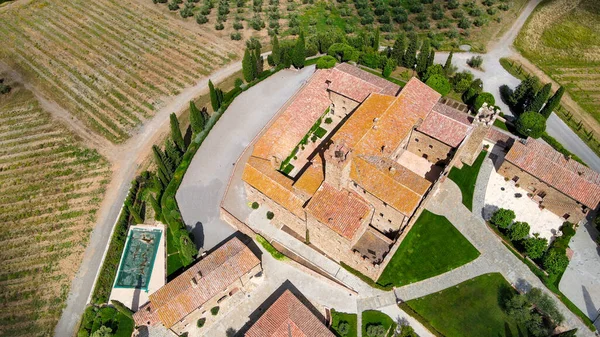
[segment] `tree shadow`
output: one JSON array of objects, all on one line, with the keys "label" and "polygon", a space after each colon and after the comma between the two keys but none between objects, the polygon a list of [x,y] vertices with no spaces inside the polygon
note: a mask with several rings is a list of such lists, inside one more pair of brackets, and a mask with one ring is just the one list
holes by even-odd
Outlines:
[{"label": "tree shadow", "polygon": [[199,249],[203,249],[205,240],[205,236],[203,223],[199,221],[198,220],[193,228],[193,230],[190,234],[190,236],[193,235],[192,239],[196,245]]},{"label": "tree shadow", "polygon": [[589,319],[595,320],[598,316],[598,310],[594,304],[590,294],[586,287],[582,285],[582,289],[584,300],[586,306],[587,316],[591,318]]},{"label": "tree shadow", "polygon": [[481,211],[481,215],[484,220],[488,221],[492,216],[499,208],[499,207],[495,205],[485,204]]},{"label": "tree shadow", "polygon": [[506,323],[505,321],[504,325],[505,331],[505,335],[503,336],[508,337],[512,337],[514,336],[511,329],[510,330],[510,326],[507,321]]},{"label": "tree shadow", "polygon": [[191,144],[193,133],[191,127],[191,123],[187,128],[184,134],[184,143],[186,147],[186,148]]}]

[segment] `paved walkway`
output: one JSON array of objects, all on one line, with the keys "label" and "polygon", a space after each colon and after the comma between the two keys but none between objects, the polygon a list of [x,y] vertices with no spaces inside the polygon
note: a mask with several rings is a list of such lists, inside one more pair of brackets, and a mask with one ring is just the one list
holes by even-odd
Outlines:
[{"label": "paved walkway", "polygon": [[234,228],[220,218],[220,202],[223,198],[227,184],[233,170],[233,164],[252,140],[287,101],[314,72],[315,66],[309,66],[300,71],[290,70],[283,70],[241,94],[237,97],[213,128],[194,157],[176,194],[176,198],[183,217],[187,226],[192,229],[197,247],[209,250],[235,232]]}]

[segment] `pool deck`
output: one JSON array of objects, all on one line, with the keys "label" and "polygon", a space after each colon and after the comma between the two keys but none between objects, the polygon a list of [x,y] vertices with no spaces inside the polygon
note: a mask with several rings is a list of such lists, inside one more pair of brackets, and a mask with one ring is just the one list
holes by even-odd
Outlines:
[{"label": "pool deck", "polygon": [[[147,302],[150,294],[151,294],[166,284],[166,275],[165,248],[166,240],[164,226],[158,223],[155,225],[138,225],[130,227],[130,231],[137,228],[144,229],[159,229],[163,232],[154,261],[154,263],[147,291],[142,289],[115,287],[113,286],[110,297],[110,300],[117,300],[134,311]],[[126,252],[124,251],[121,259]]]}]

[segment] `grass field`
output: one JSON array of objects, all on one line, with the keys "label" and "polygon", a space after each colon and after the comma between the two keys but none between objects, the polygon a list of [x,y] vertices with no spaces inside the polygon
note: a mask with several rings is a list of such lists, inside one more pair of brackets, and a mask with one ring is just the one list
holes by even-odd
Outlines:
[{"label": "grass field", "polygon": [[372,310],[369,310],[362,312],[362,336],[368,336],[367,332],[367,328],[371,325],[382,325],[387,332],[388,332],[386,336],[389,337],[393,336],[393,332],[394,332],[397,325],[394,320],[385,314],[378,311]]},{"label": "grass field", "polygon": [[446,218],[424,210],[407,235],[379,278],[378,283],[383,285],[392,284],[397,287],[412,283],[438,275],[456,268],[477,258],[480,254],[477,250]]},{"label": "grass field", "polygon": [[41,109],[31,92],[17,86],[11,93],[0,97],[0,223],[2,227],[0,238],[2,267],[0,271],[0,298],[2,309],[0,313],[0,334],[7,336],[42,336],[51,335],[67,297],[71,281],[78,269],[104,193],[104,187],[110,176],[109,166],[106,160],[94,151],[87,149],[61,124],[52,120],[50,114]]},{"label": "grass field", "polygon": [[[331,312],[332,321],[331,324],[331,329],[337,337],[357,337],[357,314],[354,314],[339,312],[332,309]],[[346,335],[342,335],[339,331],[339,324],[343,322],[348,323],[349,329]]]},{"label": "grass field", "polygon": [[448,177],[457,184],[461,191],[462,195],[462,202],[468,209],[472,211],[473,197],[474,190],[478,174],[481,166],[488,152],[483,151],[478,157],[473,164],[473,166],[464,165],[461,169],[454,167],[451,170]]},{"label": "grass field", "polygon": [[576,1],[566,0],[545,0],[536,9],[530,17],[515,41],[515,45],[525,57],[534,63],[549,76],[564,87],[574,101],[597,121],[600,122],[600,2],[581,0]]},{"label": "grass field", "polygon": [[169,97],[177,94],[184,88],[195,84],[199,78],[210,73],[229,61],[228,55],[237,51],[231,44],[214,37],[197,34],[181,27],[160,14],[130,0],[121,1],[101,0],[90,6],[86,1],[76,0],[67,2],[55,0],[45,0],[21,4],[0,12],[0,33],[4,38],[3,46],[0,50],[0,59],[24,75],[26,80],[36,83],[45,94],[101,135],[116,143],[126,140],[133,129],[155,113]]},{"label": "grass field", "polygon": [[498,336],[502,337],[527,336],[525,328],[518,327],[512,319],[503,311],[501,304],[506,296],[516,292],[504,278],[499,273],[493,273],[480,276],[439,292],[406,302],[408,305],[425,319],[438,331],[448,337],[465,337]]}]

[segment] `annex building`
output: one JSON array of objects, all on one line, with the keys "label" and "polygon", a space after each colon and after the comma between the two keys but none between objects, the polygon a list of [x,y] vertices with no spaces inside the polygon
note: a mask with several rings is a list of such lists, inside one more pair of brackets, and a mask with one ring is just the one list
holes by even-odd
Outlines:
[{"label": "annex building", "polygon": [[308,82],[284,108],[256,142],[251,156],[247,162],[242,176],[249,200],[268,205],[275,215],[271,223],[278,228],[311,245],[334,260],[342,262],[375,279],[382,269],[381,264],[399,234],[403,231],[442,170],[473,128],[473,118],[456,108],[456,102],[441,99],[441,95],[414,77],[403,88],[349,64],[340,64],[333,69],[317,70]]},{"label": "annex building", "polygon": [[498,170],[501,175],[528,191],[529,196],[541,206],[573,223],[577,223],[586,217],[589,211],[597,209],[600,202],[600,174],[576,161],[566,157],[546,144],[532,138],[527,138],[526,140],[514,141],[507,153],[504,160]]},{"label": "annex building", "polygon": [[195,324],[198,319],[206,316],[208,311],[213,307],[226,300],[235,293],[244,289],[251,279],[262,271],[261,262],[248,247],[237,238],[232,238],[190,267],[180,275],[149,296],[149,301],[141,307],[133,316],[137,329],[144,326],[152,326],[160,324],[180,335],[189,324]]}]

